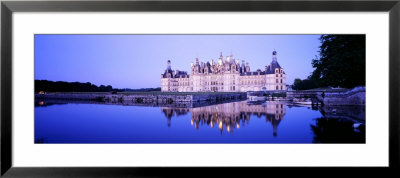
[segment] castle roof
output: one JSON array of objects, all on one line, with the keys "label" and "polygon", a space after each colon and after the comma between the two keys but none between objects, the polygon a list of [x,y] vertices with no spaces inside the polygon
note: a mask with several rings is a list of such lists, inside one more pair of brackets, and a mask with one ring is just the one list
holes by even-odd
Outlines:
[{"label": "castle roof", "polygon": [[188,72],[182,71],[177,71],[177,72],[174,77],[175,78],[185,78],[189,76],[187,73]]},{"label": "castle roof", "polygon": [[166,69],[163,75],[163,78],[167,78],[167,76],[169,73],[172,77],[173,73],[172,75],[173,71],[170,69]]},{"label": "castle roof", "polygon": [[275,70],[276,68],[281,69],[281,67],[277,61],[275,60],[274,59],[268,67],[267,68],[267,72],[266,70],[267,74],[274,74],[275,72]]}]

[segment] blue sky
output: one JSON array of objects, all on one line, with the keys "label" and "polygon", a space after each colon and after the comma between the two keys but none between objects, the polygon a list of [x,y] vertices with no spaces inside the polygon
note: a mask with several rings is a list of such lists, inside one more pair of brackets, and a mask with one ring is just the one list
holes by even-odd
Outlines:
[{"label": "blue sky", "polygon": [[279,64],[284,68],[287,75],[287,83],[292,84],[295,78],[305,79],[313,70],[311,62],[319,52],[320,41],[318,39],[321,35],[35,35],[35,79],[44,80],[77,82],[90,82],[97,85],[111,85],[115,88],[141,88],[160,87],[160,76],[166,68],[167,60],[171,60],[173,70],[179,70],[190,71],[190,64],[197,57],[202,61],[217,60],[221,51],[225,57],[232,53],[236,59],[248,61],[252,71],[259,69],[264,70],[264,66],[269,64],[272,59],[272,51],[276,49]]}]

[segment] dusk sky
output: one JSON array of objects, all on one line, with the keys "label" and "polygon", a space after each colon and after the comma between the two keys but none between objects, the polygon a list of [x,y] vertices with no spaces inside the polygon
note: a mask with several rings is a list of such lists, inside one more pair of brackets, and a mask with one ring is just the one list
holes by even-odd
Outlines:
[{"label": "dusk sky", "polygon": [[272,61],[272,51],[276,49],[279,64],[283,67],[287,75],[287,84],[292,84],[295,78],[305,79],[313,70],[311,62],[319,52],[320,43],[319,39],[320,35],[35,35],[35,79],[42,80],[77,82],[90,82],[97,85],[111,85],[115,88],[151,88],[160,87],[161,75],[167,67],[167,60],[171,60],[172,70],[190,71],[190,64],[198,57],[200,61],[205,62],[212,59],[216,62],[221,51],[225,57],[233,53],[235,59],[244,60],[249,63],[251,71],[261,70]]}]

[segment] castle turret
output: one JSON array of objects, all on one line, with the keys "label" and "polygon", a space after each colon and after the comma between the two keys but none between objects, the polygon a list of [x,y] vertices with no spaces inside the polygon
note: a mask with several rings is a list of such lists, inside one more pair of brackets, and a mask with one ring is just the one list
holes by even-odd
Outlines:
[{"label": "castle turret", "polygon": [[241,71],[243,74],[245,71],[245,62],[246,61],[242,60]]},{"label": "castle turret", "polygon": [[250,67],[247,61],[246,66],[246,72],[250,72]]},{"label": "castle turret", "polygon": [[222,52],[220,52],[220,56],[218,60],[218,64],[221,65],[223,64],[223,57]]},{"label": "castle turret", "polygon": [[167,70],[171,70],[171,61],[169,59],[167,62]]}]

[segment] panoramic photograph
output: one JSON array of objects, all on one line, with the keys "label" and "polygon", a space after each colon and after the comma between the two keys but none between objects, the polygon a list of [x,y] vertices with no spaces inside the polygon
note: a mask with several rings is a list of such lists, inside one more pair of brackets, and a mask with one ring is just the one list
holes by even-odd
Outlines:
[{"label": "panoramic photograph", "polygon": [[35,34],[34,39],[34,59],[35,63],[34,80],[34,144],[75,144],[79,143],[132,144],[271,144],[366,144],[366,119],[365,115],[366,95],[366,43],[366,36],[362,34],[301,34],[297,35],[229,34],[208,35],[204,34],[157,34],[153,35],[121,34],[96,35],[92,34]]}]

